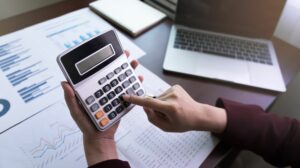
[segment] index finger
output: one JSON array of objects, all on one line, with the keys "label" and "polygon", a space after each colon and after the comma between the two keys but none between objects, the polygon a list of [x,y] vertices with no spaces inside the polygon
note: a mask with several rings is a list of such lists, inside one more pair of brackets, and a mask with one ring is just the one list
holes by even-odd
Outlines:
[{"label": "index finger", "polygon": [[123,98],[126,102],[132,103],[138,105],[149,108],[162,112],[166,112],[168,110],[169,106],[169,104],[167,102],[159,100],[160,99],[156,99],[149,97],[145,97],[133,95],[124,95]]}]

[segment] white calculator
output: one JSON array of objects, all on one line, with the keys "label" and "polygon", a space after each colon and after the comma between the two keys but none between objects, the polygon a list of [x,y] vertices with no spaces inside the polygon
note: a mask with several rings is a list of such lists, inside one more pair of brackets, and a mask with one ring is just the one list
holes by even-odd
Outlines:
[{"label": "white calculator", "polygon": [[110,30],[85,42],[80,45],[65,52],[57,57],[57,61],[61,69],[67,80],[72,86],[80,103],[86,111],[94,124],[99,131],[104,131],[120,120],[120,118],[132,109],[134,105],[123,101],[121,95],[125,94],[132,94],[140,96],[144,96],[145,92],[133,69],[132,68],[129,63],[118,38],[114,30]]}]

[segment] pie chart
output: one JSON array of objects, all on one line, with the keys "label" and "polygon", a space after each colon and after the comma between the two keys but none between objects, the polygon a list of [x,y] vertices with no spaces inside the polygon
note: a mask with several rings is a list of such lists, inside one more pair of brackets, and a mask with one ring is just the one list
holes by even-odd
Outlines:
[{"label": "pie chart", "polygon": [[10,105],[9,101],[4,99],[0,99],[0,117],[4,116],[9,110],[10,109]]}]

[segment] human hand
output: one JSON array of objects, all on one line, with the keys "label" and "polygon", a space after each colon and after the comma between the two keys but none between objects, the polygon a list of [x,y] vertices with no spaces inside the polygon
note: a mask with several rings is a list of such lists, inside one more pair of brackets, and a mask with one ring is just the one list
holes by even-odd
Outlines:
[{"label": "human hand", "polygon": [[144,107],[144,111],[145,111],[150,122],[165,131],[172,132],[181,132],[193,130],[210,131],[217,133],[221,133],[225,128],[227,120],[226,113],[224,109],[219,108],[204,104],[199,103],[194,100],[181,86],[175,85],[169,89],[157,98],[145,97],[141,97],[133,95],[127,95],[123,96],[123,99],[128,102],[139,105]]},{"label": "human hand", "polygon": [[[86,113],[81,107],[78,103],[76,98],[75,93],[71,86],[66,82],[62,82],[62,86],[64,91],[65,99],[69,109],[72,117],[82,132],[83,133],[83,137],[86,156],[89,166],[94,164],[105,160],[114,159],[118,158],[115,145],[114,136],[119,123],[114,125],[106,131],[102,132],[98,131]],[[131,66],[135,69],[138,65],[137,60],[131,61]],[[129,57],[129,52],[125,50],[125,54]],[[139,75],[139,78],[142,82],[143,77]]]}]

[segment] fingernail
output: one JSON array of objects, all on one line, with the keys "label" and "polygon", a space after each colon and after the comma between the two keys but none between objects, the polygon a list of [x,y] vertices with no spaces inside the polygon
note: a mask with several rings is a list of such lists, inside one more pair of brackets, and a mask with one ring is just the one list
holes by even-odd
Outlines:
[{"label": "fingernail", "polygon": [[65,81],[61,81],[61,85],[64,89],[64,87],[66,83]]},{"label": "fingernail", "polygon": [[124,101],[129,100],[130,96],[131,95],[125,95],[127,94],[123,95],[123,100],[126,100]]}]

